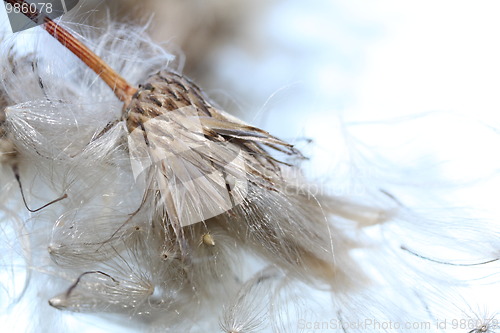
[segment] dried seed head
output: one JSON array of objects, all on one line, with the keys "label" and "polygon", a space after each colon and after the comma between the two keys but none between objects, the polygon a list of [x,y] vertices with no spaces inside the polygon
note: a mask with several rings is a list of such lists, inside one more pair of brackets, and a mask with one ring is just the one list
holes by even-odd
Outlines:
[{"label": "dried seed head", "polygon": [[[58,264],[66,267],[97,264],[108,269],[85,272],[67,292],[54,299],[52,304],[72,309],[85,305],[96,310],[95,299],[109,296],[113,303],[128,304],[127,293],[136,293],[140,299],[146,299],[156,290],[157,298],[164,299],[161,290],[179,290],[187,286],[197,295],[213,295],[218,293],[209,290],[213,285],[228,286],[228,280],[237,281],[237,244],[243,244],[293,273],[313,267],[314,274],[324,279],[330,275],[319,272],[316,266],[325,266],[324,271],[330,271],[332,264],[328,230],[325,226],[320,206],[315,202],[288,197],[284,190],[287,184],[281,171],[286,165],[275,159],[267,149],[299,157],[300,153],[289,144],[256,127],[252,127],[216,108],[196,85],[181,75],[165,70],[149,77],[136,91],[126,82],[114,85],[122,79],[108,66],[100,67],[101,60],[63,29],[48,21],[44,27],[95,71],[99,66],[104,72],[104,79],[124,104],[122,122],[109,123],[97,136],[95,131],[87,131],[83,148],[70,151],[65,141],[55,152],[62,161],[77,168],[96,167],[106,172],[120,166],[103,159],[93,159],[102,149],[104,138],[115,132],[115,145],[122,125],[128,130],[128,149],[135,178],[145,181],[137,185],[144,191],[139,209],[131,214],[114,214],[89,207],[90,200],[81,201],[80,207],[63,215],[54,228],[49,253]],[[51,102],[46,105],[21,104],[12,109],[12,124],[21,124],[16,133],[39,154],[49,134],[41,135],[34,140],[25,130],[40,134],[39,128],[52,129],[53,123],[45,108],[54,108],[64,115],[66,102]],[[125,280],[126,273],[113,274],[109,264],[119,258],[133,271],[145,269],[147,276],[131,283],[132,287],[109,285],[110,281]],[[139,247],[130,245],[142,233],[146,240]],[[143,230],[137,219],[141,214],[149,216],[141,221],[151,221]],[[80,132],[81,122],[70,120],[75,126]],[[271,204],[279,207],[275,212],[268,211]],[[54,156],[54,151],[47,151],[44,156]],[[84,166],[77,166],[74,161],[84,162]],[[147,266],[138,258],[147,258]],[[91,285],[99,285],[97,294]],[[125,252],[131,260],[121,258]],[[200,238],[205,246],[199,246]],[[39,120],[40,126],[32,125]],[[304,220],[314,222],[309,225]]]}]

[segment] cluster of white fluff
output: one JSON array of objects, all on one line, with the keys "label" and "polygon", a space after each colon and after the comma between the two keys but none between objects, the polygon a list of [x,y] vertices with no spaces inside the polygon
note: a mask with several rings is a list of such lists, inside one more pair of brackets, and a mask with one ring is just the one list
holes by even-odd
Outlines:
[{"label": "cluster of white fluff", "polygon": [[[142,132],[158,134],[156,154],[165,154],[160,165],[151,160],[143,179],[136,177],[132,155],[141,149],[131,144],[140,140],[127,128],[128,114],[123,112],[124,106],[98,76],[44,31],[35,29],[3,39],[0,52],[2,107],[0,125],[2,268],[12,283],[3,285],[1,306],[15,315],[23,312],[21,302],[37,303],[29,326],[39,332],[61,321],[56,316],[60,311],[88,312],[121,322],[137,331],[210,332],[409,332],[440,331],[437,323],[448,319],[447,331],[486,332],[494,330],[495,320],[478,315],[474,300],[460,294],[476,280],[499,270],[495,260],[500,252],[499,229],[473,221],[420,216],[402,206],[389,192],[377,191],[360,203],[351,198],[311,195],[294,158],[275,157],[274,150],[300,158],[300,154],[287,144],[216,109],[202,116],[197,106],[170,113]],[[155,72],[180,72],[173,56],[148,40],[143,31],[129,26],[113,25],[91,33],[75,25],[73,33],[134,86],[143,85]],[[244,191],[237,187],[239,199],[232,207],[222,207],[213,181],[223,179],[230,184],[224,170],[237,181],[248,180]],[[64,195],[65,199],[27,217],[13,170],[18,170],[28,206],[33,209]],[[197,172],[206,175],[210,166],[222,173],[214,178],[207,177],[190,187],[182,177],[192,177]],[[215,216],[190,211],[215,203],[224,209]],[[225,143],[201,145],[204,151],[190,144],[196,138],[203,142],[208,136]],[[167,177],[179,179],[185,187],[163,187],[160,183]],[[233,148],[243,152],[240,165],[224,155]],[[491,283],[492,293],[498,290],[498,273],[480,281]],[[177,146],[184,143],[193,154],[182,155]],[[452,326],[452,320],[467,321],[467,326]],[[26,284],[12,282],[24,277]],[[143,162],[148,153],[134,160]],[[200,128],[188,126],[193,120]]]}]

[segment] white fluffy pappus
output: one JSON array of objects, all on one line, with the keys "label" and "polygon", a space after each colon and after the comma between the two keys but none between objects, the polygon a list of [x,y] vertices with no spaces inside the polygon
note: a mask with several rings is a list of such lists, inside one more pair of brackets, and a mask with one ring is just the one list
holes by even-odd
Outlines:
[{"label": "white fluffy pappus", "polygon": [[[301,154],[287,143],[220,110],[171,64],[172,56],[148,40],[143,30],[128,26],[113,25],[90,36],[84,27],[74,27],[81,39],[108,64],[139,89],[125,107],[89,68],[43,31],[18,34],[3,41],[0,58],[6,119],[0,122],[4,146],[2,162],[10,192],[16,191],[15,182],[7,173],[10,163],[18,164],[29,204],[46,202],[65,193],[67,198],[48,207],[22,224],[5,206],[3,225],[12,224],[29,255],[29,270],[45,276],[47,282],[28,287],[44,293],[24,295],[28,302],[41,301],[38,312],[49,321],[58,312],[47,303],[60,310],[123,315],[138,330],[251,332],[336,331],[358,332],[375,331],[439,331],[435,320],[459,320],[467,315],[469,300],[459,295],[462,288],[471,285],[453,270],[454,259],[431,256],[442,250],[473,253],[465,264],[497,259],[499,253],[498,230],[463,221],[434,220],[413,214],[389,194],[380,191],[360,204],[352,198],[311,195],[298,167]],[[410,325],[429,321],[432,326]],[[296,296],[298,289],[310,293]],[[435,251],[429,253],[424,250],[430,245]],[[489,245],[481,249],[476,242]],[[489,265],[498,268],[498,261]]]}]

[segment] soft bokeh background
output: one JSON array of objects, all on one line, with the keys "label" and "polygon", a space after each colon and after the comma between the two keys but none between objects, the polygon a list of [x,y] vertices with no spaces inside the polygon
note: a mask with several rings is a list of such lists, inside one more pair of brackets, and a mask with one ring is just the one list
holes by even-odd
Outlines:
[{"label": "soft bokeh background", "polygon": [[[412,207],[467,207],[471,218],[479,217],[497,226],[500,215],[498,169],[500,165],[498,130],[500,123],[500,19],[500,3],[496,1],[425,0],[416,2],[392,0],[371,1],[351,0],[262,0],[252,1],[230,0],[158,0],[89,2],[72,18],[87,24],[109,14],[113,18],[145,23],[150,17],[152,36],[159,42],[168,42],[168,47],[182,49],[185,57],[185,73],[195,80],[220,104],[244,119],[298,145],[312,159],[303,164],[310,177],[323,184],[319,190],[357,197],[366,187],[379,187],[395,195],[405,204]],[[498,305],[487,293],[482,296],[490,312],[499,311]],[[110,331],[99,324],[100,330],[89,323],[89,331]]]},{"label": "soft bokeh background", "polygon": [[[273,0],[245,1],[234,0],[180,1],[147,0],[127,3],[143,18],[152,12],[151,32],[157,41],[178,44],[185,57],[185,72],[226,108],[253,124],[261,126],[280,137],[293,141],[313,160],[305,165],[313,178],[334,182],[338,191],[356,191],[359,181],[380,181],[385,188],[389,182],[424,188],[439,183],[445,187],[446,195],[455,206],[472,206],[487,217],[484,209],[491,211],[493,216],[499,216],[496,202],[498,195],[495,179],[500,162],[497,152],[500,121],[500,47],[498,42],[500,3],[493,1],[421,1],[417,3],[398,1]],[[122,6],[115,12],[130,18],[133,12]],[[349,184],[341,183],[344,172]],[[405,172],[418,178],[405,179]],[[373,168],[365,160],[373,157]],[[373,156],[359,157],[366,153]]]}]

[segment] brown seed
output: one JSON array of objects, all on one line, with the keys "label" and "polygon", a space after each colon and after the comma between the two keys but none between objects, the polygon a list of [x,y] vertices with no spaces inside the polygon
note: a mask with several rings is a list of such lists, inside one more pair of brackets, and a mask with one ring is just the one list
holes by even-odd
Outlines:
[{"label": "brown seed", "polygon": [[202,236],[202,240],[205,245],[214,246],[215,246],[215,242],[213,237],[210,233],[206,233]]}]

